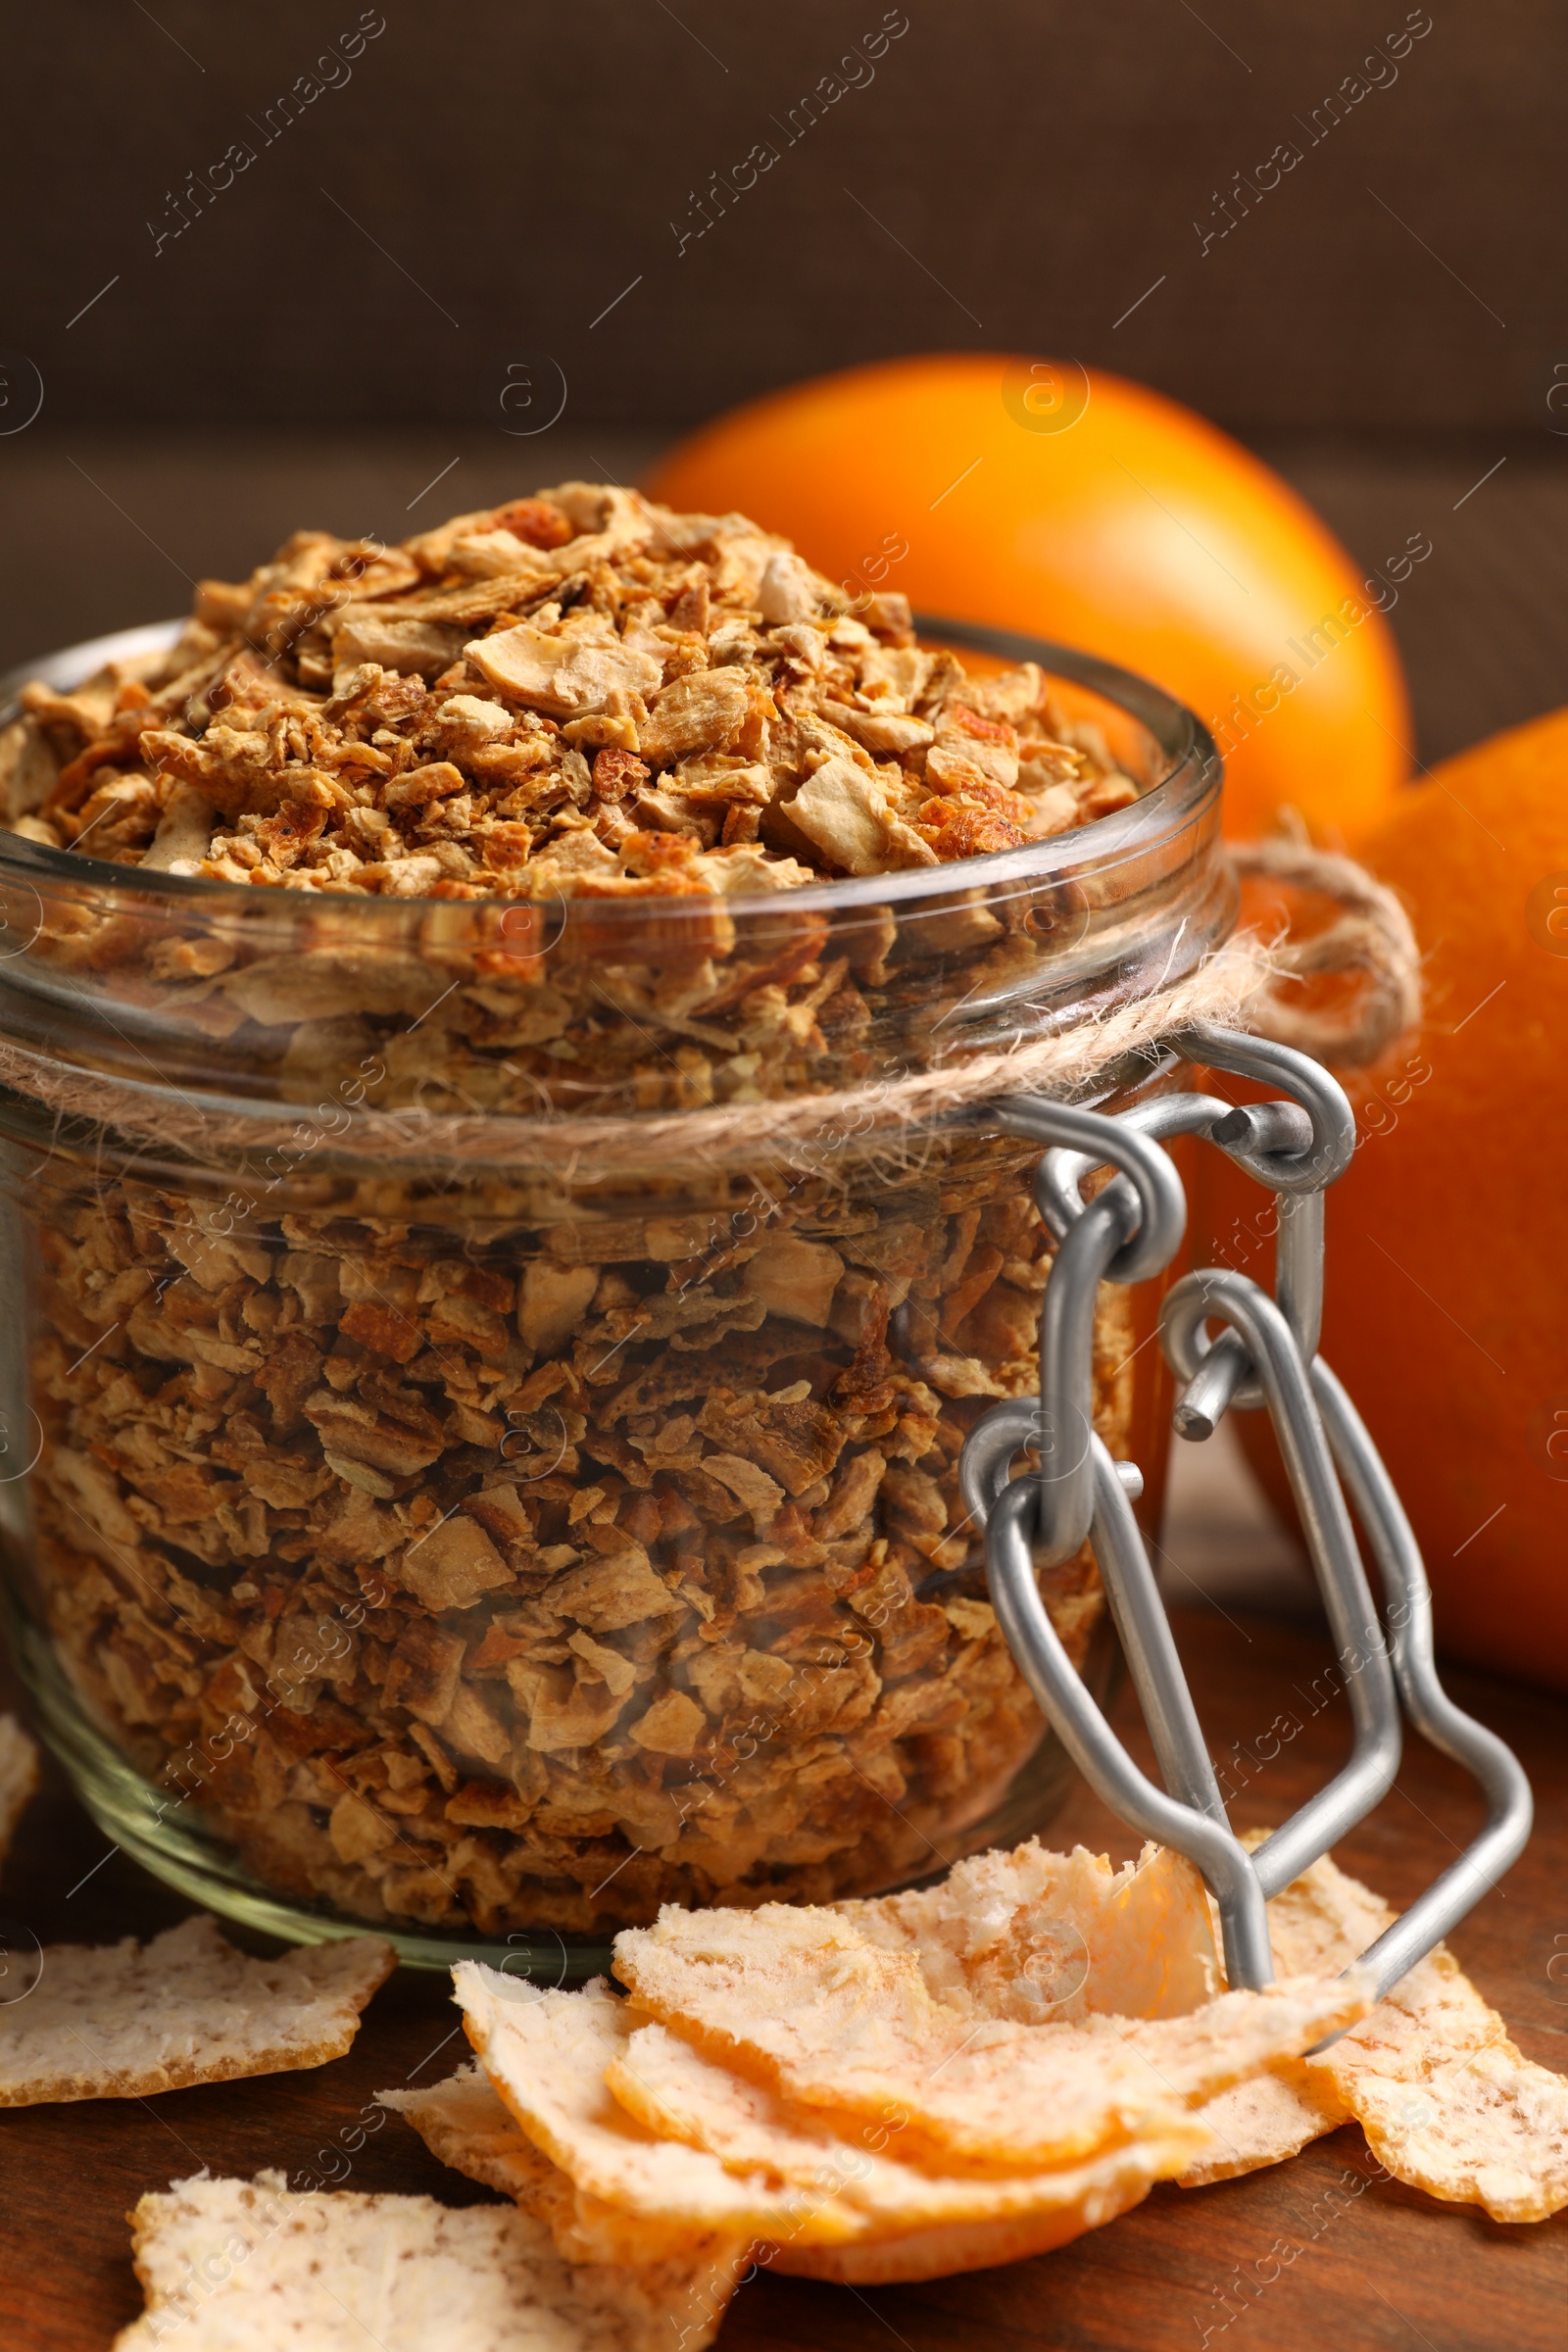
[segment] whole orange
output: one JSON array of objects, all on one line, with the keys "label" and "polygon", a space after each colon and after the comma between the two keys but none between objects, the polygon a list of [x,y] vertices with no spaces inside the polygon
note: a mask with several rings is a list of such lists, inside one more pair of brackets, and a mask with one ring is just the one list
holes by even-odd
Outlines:
[{"label": "whole orange", "polygon": [[680,445],[655,467],[651,488],[679,509],[743,510],[793,539],[808,559],[850,590],[902,589],[918,608],[1051,636],[1119,662],[1170,688],[1212,726],[1227,757],[1227,831],[1243,839],[1264,830],[1279,806],[1295,805],[1318,839],[1352,841],[1392,807],[1408,773],[1409,718],[1399,662],[1384,613],[1429,544],[1417,534],[1376,572],[1360,568],[1282,478],[1211,424],[1144,386],[1074,365],[994,355],[934,355],[864,367],[792,387],[721,416]]},{"label": "whole orange", "polygon": [[[1563,1232],[1568,1102],[1568,709],[1494,738],[1436,768],[1433,781],[1360,846],[1363,860],[1406,899],[1425,954],[1427,1002],[1420,1034],[1351,1085],[1359,1138],[1351,1167],[1328,1195],[1328,1261],[1322,1352],[1348,1387],[1396,1483],[1429,1565],[1440,1646],[1450,1654],[1568,1688],[1568,1258]],[[1257,1222],[1258,1190],[1212,1154],[1205,1201],[1219,1255],[1247,1262],[1245,1218]],[[1247,1450],[1277,1497],[1284,1481],[1263,1415],[1241,1416]]]}]

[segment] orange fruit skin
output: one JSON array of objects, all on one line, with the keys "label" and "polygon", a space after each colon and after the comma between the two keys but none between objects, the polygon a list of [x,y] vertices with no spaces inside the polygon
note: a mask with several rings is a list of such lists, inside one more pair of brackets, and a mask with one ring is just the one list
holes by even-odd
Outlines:
[{"label": "orange fruit skin", "polygon": [[[1006,355],[936,355],[867,366],[794,386],[721,416],[673,449],[654,469],[650,488],[676,509],[744,512],[793,539],[809,562],[851,590],[903,590],[918,609],[1033,632],[1110,658],[1165,686],[1225,736],[1227,832],[1240,839],[1264,831],[1280,806],[1294,805],[1318,840],[1351,842],[1392,808],[1409,773],[1410,719],[1398,658],[1383,611],[1403,591],[1397,580],[1365,572],[1280,477],[1223,433],[1178,404],[1117,375]],[[1282,663],[1298,677],[1288,690],[1275,677]],[[1410,578],[1410,556],[1389,550]]]},{"label": "orange fruit skin", "polygon": [[[1434,781],[1360,847],[1365,861],[1407,900],[1427,961],[1422,1032],[1352,1088],[1360,1140],[1351,1167],[1327,1196],[1327,1285],[1322,1351],[1352,1395],[1393,1475],[1428,1562],[1440,1648],[1450,1654],[1557,1688],[1568,1688],[1568,1241],[1563,1230],[1568,1126],[1568,709],[1491,739],[1434,770]],[[1204,1205],[1219,1255],[1241,1263],[1232,1217],[1255,1218],[1261,1194],[1217,1154],[1209,1154]],[[1247,1451],[1276,1498],[1288,1493],[1263,1415],[1241,1416]]]}]

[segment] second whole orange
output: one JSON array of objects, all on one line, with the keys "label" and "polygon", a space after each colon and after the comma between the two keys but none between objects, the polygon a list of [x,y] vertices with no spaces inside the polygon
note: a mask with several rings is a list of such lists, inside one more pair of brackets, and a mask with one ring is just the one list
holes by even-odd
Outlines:
[{"label": "second whole orange", "polygon": [[[1448,760],[1361,849],[1366,863],[1406,900],[1426,960],[1423,1025],[1374,1069],[1346,1080],[1357,1106],[1357,1148],[1349,1169],[1330,1191],[1323,1354],[1348,1388],[1391,1470],[1428,1562],[1441,1649],[1531,1680],[1568,1689],[1568,1258],[1562,1227],[1568,1134],[1568,710],[1558,710]],[[1199,1210],[1216,1257],[1267,1278],[1267,1196],[1216,1154],[1205,1154]],[[1288,1492],[1264,1415],[1239,1421],[1250,1457],[1288,1511]]]}]

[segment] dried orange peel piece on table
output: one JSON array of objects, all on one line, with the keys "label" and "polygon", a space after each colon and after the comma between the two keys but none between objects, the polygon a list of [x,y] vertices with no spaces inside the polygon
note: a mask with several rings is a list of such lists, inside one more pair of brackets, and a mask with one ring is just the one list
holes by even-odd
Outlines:
[{"label": "dried orange peel piece on table", "polygon": [[1095,2011],[1147,2019],[1186,2015],[1212,1997],[1223,1985],[1202,1881],[1186,1857],[1152,1843],[1119,1870],[1080,1845],[1064,1856],[1031,1841],[1011,1851],[992,1850],[963,1861],[936,1886],[832,1905],[867,1940],[885,1949],[911,1953],[933,1997],[962,2012],[1033,2023],[1074,2021]]},{"label": "dried orange peel piece on table", "polygon": [[[1442,1944],[1407,1973],[1368,2016],[1326,2051],[1265,2082],[1226,2091],[1205,2114],[1225,2152],[1200,2161],[1184,2179],[1191,2185],[1272,2162],[1348,2120],[1359,2121],[1374,2154],[1395,2178],[1446,2201],[1480,2204],[1495,2222],[1542,2221],[1568,2203],[1568,2081],[1523,2056],[1493,2010]],[[1280,1969],[1323,1973],[1342,1967],[1394,1922],[1396,1914],[1383,1900],[1325,1856],[1269,1904],[1272,1948]],[[1292,2145],[1283,2145],[1293,2113],[1303,2127]]]},{"label": "dried orange peel piece on table", "polygon": [[[698,1995],[733,2011],[737,1958],[749,1960],[760,2008],[775,2008],[786,1985],[800,2010],[837,1971],[839,2052],[856,2039],[855,2001],[868,2030],[887,2038],[882,2063],[844,2087],[840,2061],[813,2057],[818,2032],[797,2034],[797,2058],[830,2095],[815,2102],[707,2047],[682,2015],[667,2024],[599,1984],[579,1993],[542,1992],[470,1964],[457,1971],[460,2003],[496,2097],[487,2112],[468,2081],[417,2098],[390,2097],[446,2159],[543,2209],[524,2147],[549,2158],[572,2192],[554,2201],[558,2243],[624,2261],[670,2261],[760,2238],[774,2268],[859,2283],[933,2277],[1042,2252],[1115,2217],[1212,2144],[1196,2109],[1214,2087],[1281,2052],[1298,2051],[1365,2005],[1354,1985],[1322,1984],[1209,1999],[1216,1979],[1211,1935],[1200,1885],[1187,1863],[1153,1850],[1120,1873],[1082,1851],[1058,1858],[1034,1845],[961,1865],[942,1889],[831,1912],[766,1906],[761,1912],[667,1913],[663,1926],[724,1955],[729,1975]],[[667,1939],[651,1952],[622,1939],[623,1973],[678,1974],[693,1962]],[[997,2069],[1023,2056],[1046,2094],[1039,2102],[996,2099]],[[1112,2018],[1094,2012],[1089,1984],[1104,1994],[1133,1987],[1164,2016]],[[964,2046],[1001,2040],[1009,2056],[976,2062]],[[1005,2106],[1038,2106],[1036,2126],[1006,2125]]]},{"label": "dried orange peel piece on table", "polygon": [[116,2338],[116,2352],[145,2352],[176,2339],[183,2352],[236,2352],[237,2347],[290,2346],[308,2352],[342,2346],[420,2347],[420,2352],[665,2352],[676,2312],[649,2306],[624,2278],[574,2267],[556,2252],[546,2231],[514,2208],[478,2205],[455,2212],[423,2195],[288,2192],[283,2173],[270,2170],[250,2180],[195,2176],[140,2199],[131,2216],[134,2261],[146,2297],[146,2312]]},{"label": "dried orange peel piece on table", "polygon": [[614,1962],[629,2000],[601,1981],[579,1992],[543,1991],[470,1962],[456,1969],[457,1995],[482,2067],[424,2093],[386,2094],[445,2161],[510,2194],[548,2226],[566,2258],[627,2267],[661,2309],[684,2294],[705,2342],[749,2263],[858,2284],[927,2278],[1043,2252],[1116,2217],[1163,2178],[1194,2185],[1276,2161],[1354,2116],[1395,2177],[1510,2220],[1539,2219],[1568,2198],[1568,2083],[1523,2059],[1447,1953],[1437,1951],[1375,2008],[1351,1963],[1393,1914],[1326,1860],[1269,1906],[1280,1981],[1262,1992],[1223,1991],[1202,1886],[1184,1859],[1152,1846],[1120,1872],[1083,1850],[1055,1856],[1033,1844],[961,1862],[938,1887],[836,1906],[663,1913],[656,1928],[623,1933]]},{"label": "dried orange peel piece on table", "polygon": [[664,1912],[655,1929],[626,1931],[616,1941],[616,1970],[642,2008],[685,2034],[705,2051],[809,2110],[874,2123],[890,2104],[906,2112],[906,2145],[923,2161],[1008,2169],[1067,2162],[1165,2123],[1257,2067],[1298,2053],[1366,2010],[1366,1990],[1355,1981],[1285,1981],[1259,1992],[1228,1992],[1182,2018],[1145,2020],[1091,2013],[1074,2023],[1022,2024],[1007,2018],[972,2018],[931,1997],[912,1954],[881,1952],[840,1917],[767,1904],[753,1912],[727,1915]]},{"label": "dried orange peel piece on table", "polygon": [[588,2196],[526,2136],[479,2066],[473,2065],[428,2088],[380,2093],[379,2104],[404,2115],[439,2161],[514,2200],[528,2217],[546,2228],[559,2255],[595,2283],[634,2329],[638,2352],[666,2352],[673,2339],[682,2352],[698,2352],[710,2340],[744,2269],[749,2237],[721,2230],[694,2235],[675,2253],[656,2255],[638,2219]]},{"label": "dried orange peel piece on table", "polygon": [[37,1957],[37,1972],[24,1995],[0,2007],[0,2107],[104,2098],[145,2098],[170,2089],[324,2065],[349,2050],[369,1998],[396,1967],[396,1953],[385,1939],[368,1935],[255,1958],[229,1945],[211,1917],[198,1913],[141,1946],[130,1936],[109,1946],[49,1945]]}]

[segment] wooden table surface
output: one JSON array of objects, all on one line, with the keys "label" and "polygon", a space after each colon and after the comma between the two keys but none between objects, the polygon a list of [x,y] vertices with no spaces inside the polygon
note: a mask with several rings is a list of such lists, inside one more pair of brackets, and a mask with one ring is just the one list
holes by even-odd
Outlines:
[{"label": "wooden table surface", "polygon": [[[958,2346],[1070,2347],[1072,2352],[1190,2352],[1205,2343],[1228,2351],[1560,2352],[1568,2338],[1568,2213],[1537,2228],[1495,2226],[1475,2208],[1446,2206],[1380,2177],[1357,2128],[1336,2132],[1285,2166],[1192,2193],[1165,2186],[1113,2225],[1041,2260],[929,2284],[861,2291],[764,2277],[741,2291],[720,2334],[721,2352],[951,2352]],[[340,2186],[430,2193],[455,2206],[485,2194],[436,2163],[403,2122],[392,2117],[348,2154],[374,2090],[439,2079],[466,2054],[443,1979],[402,1973],[376,1996],[351,2054],[321,2070],[131,2099],[0,2113],[0,2345],[18,2352],[100,2352],[140,2307],[123,2216],[140,2193],[207,2166],[216,2174],[345,2169]],[[1453,1694],[1513,1741],[1536,1785],[1539,1824],[1528,1854],[1453,1936],[1454,1948],[1531,2057],[1568,2071],[1568,1707],[1542,1694],[1455,1672]],[[1313,1715],[1309,1683],[1328,1660],[1324,1638],[1299,1622],[1183,1611],[1177,1628],[1215,1754],[1258,1741],[1283,1708],[1302,1721],[1300,1733],[1253,1776],[1232,1809],[1236,1823],[1280,1821],[1343,1757],[1347,1734],[1340,1701]],[[112,1850],[52,1776],[22,1828],[0,1893],[0,1914],[48,1942],[154,1933],[189,1908]],[[1412,1738],[1396,1791],[1340,1851],[1342,1862],[1397,1902],[1408,1900],[1471,1833],[1480,1811],[1464,1776]],[[1081,1789],[1054,1823],[1050,1839],[1131,1851],[1133,1840]],[[1124,1733],[1141,1747],[1126,1691],[1117,1708]]]}]

